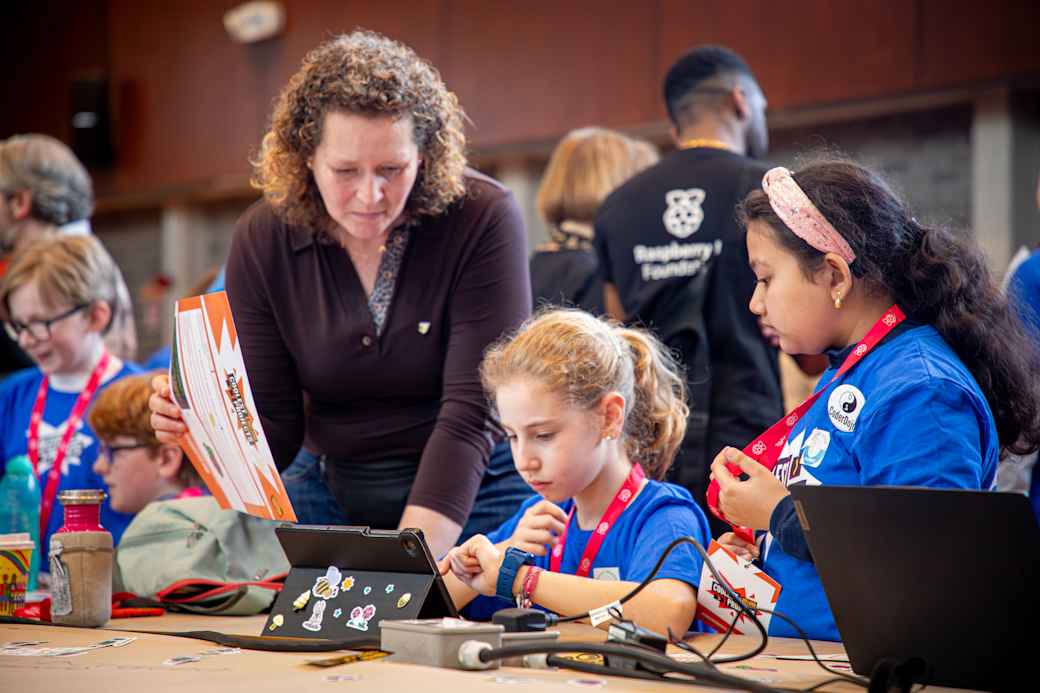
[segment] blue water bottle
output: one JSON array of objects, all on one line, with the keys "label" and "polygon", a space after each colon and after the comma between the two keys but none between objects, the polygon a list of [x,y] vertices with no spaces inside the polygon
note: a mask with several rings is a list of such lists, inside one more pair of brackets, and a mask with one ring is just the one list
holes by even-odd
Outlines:
[{"label": "blue water bottle", "polygon": [[0,483],[0,534],[15,533],[28,533],[35,545],[32,554],[28,585],[28,590],[35,590],[41,552],[39,533],[41,498],[40,486],[30,461],[26,456],[22,455],[13,458],[6,463],[6,471]]}]

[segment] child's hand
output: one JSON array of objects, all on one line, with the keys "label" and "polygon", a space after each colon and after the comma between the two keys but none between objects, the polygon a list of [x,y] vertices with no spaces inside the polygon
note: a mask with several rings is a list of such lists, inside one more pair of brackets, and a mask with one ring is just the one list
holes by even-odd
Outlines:
[{"label": "child's hand", "polygon": [[[768,529],[771,515],[777,504],[789,493],[786,487],[767,469],[756,461],[735,448],[727,447],[717,456],[711,466],[712,476],[719,484],[719,506],[727,519],[734,524],[756,529]],[[727,462],[737,465],[749,478],[742,481],[732,474],[726,466]]]},{"label": "child's hand", "polygon": [[566,525],[567,515],[560,507],[547,500],[542,500],[528,508],[525,512],[509,540],[508,544],[529,552],[535,555],[542,556],[546,555],[556,543],[559,535],[563,533]]},{"label": "child's hand", "polygon": [[180,411],[176,404],[172,401],[168,375],[156,375],[152,381],[153,394],[149,397],[149,408],[151,412],[150,423],[155,431],[156,437],[161,443],[176,445],[181,435],[187,432],[187,426],[183,423]]},{"label": "child's hand", "polygon": [[739,537],[734,532],[728,532],[721,535],[716,541],[722,546],[739,557],[749,562],[757,559],[759,555],[759,549],[755,543],[750,543]]},{"label": "child's hand", "polygon": [[460,546],[453,548],[437,565],[442,575],[450,570],[461,582],[482,595],[491,596],[496,594],[497,582],[503,555],[484,535],[475,535]]}]

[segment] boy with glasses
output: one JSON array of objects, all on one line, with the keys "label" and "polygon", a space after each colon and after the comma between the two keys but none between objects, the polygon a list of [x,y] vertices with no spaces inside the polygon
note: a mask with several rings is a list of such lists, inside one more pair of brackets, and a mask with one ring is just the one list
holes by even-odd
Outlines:
[{"label": "boy with glasses", "polygon": [[[88,406],[101,391],[122,377],[140,371],[108,351],[104,339],[112,321],[112,307],[116,298],[114,262],[96,238],[87,235],[54,237],[35,242],[19,252],[0,281],[0,317],[7,333],[32,360],[36,366],[17,372],[0,383],[0,475],[5,471],[7,459],[26,454],[39,478],[42,493],[40,547],[46,552],[51,534],[62,525],[63,511],[57,493],[67,489],[107,489],[102,479],[91,469],[98,454],[98,441],[84,419]],[[101,522],[117,542],[132,517],[115,511],[108,500],[102,507]]]},{"label": "boy with glasses", "polygon": [[152,501],[202,496],[202,482],[179,446],[159,443],[150,424],[148,401],[151,394],[151,375],[136,375],[119,381],[100,394],[88,414],[88,421],[101,442],[99,455],[93,466],[94,472],[101,476],[108,488],[112,507],[119,512],[137,514]]}]

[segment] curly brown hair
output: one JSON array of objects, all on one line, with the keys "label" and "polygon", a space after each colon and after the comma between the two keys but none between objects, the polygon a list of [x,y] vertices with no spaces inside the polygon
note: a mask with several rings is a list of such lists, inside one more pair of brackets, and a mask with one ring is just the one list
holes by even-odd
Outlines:
[{"label": "curly brown hair", "polygon": [[372,31],[358,30],[323,43],[305,57],[301,68],[290,80],[276,103],[270,130],[264,135],[259,156],[254,162],[253,186],[261,190],[280,218],[291,224],[320,228],[331,222],[308,164],[320,142],[325,115],[332,110],[368,116],[411,117],[415,142],[423,161],[405,208],[407,217],[437,216],[464,194],[463,174],[466,164],[463,125],[465,115],[455,94],[446,88],[437,70],[407,46]]}]

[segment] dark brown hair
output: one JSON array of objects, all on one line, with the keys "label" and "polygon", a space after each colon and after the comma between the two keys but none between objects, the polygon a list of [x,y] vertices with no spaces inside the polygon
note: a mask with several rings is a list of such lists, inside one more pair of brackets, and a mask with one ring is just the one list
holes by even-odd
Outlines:
[{"label": "dark brown hair", "polygon": [[[1040,391],[1035,374],[1040,372],[1040,356],[996,282],[977,243],[945,229],[921,226],[903,201],[877,174],[851,161],[829,160],[815,163],[794,174],[795,180],[823,215],[846,240],[857,257],[850,267],[853,275],[865,283],[868,291],[888,293],[911,320],[933,325],[967,367],[985,395],[995,419],[1002,453],[1028,454],[1040,447]],[[769,224],[777,241],[797,258],[803,272],[809,277],[823,265],[823,254],[794,234],[773,211],[764,192],[756,189],[736,209],[742,226],[759,219]]]}]

